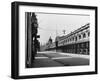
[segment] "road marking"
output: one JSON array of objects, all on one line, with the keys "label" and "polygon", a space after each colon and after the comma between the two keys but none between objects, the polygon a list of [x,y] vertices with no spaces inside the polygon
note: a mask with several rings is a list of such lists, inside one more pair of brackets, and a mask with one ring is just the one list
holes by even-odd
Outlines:
[{"label": "road marking", "polygon": [[35,59],[47,59],[49,57],[35,57]]},{"label": "road marking", "polygon": [[72,57],[56,57],[54,58],[50,58],[53,59],[61,59],[70,58],[74,58]]},{"label": "road marking", "polygon": [[45,51],[41,52],[37,52],[37,53],[42,54],[45,53],[43,54],[52,53],[56,53],[58,52],[50,51]]}]

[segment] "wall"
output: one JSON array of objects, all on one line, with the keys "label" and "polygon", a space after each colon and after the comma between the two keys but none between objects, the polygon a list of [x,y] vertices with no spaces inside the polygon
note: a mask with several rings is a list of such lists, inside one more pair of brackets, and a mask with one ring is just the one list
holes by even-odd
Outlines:
[{"label": "wall", "polygon": [[[11,66],[10,68],[11,62],[10,64],[11,60],[11,2],[15,0],[1,0],[0,3],[0,38],[1,36],[0,41],[0,81],[12,81],[14,80],[10,78],[10,70]],[[100,0],[20,0],[23,1],[37,2],[50,3],[66,4],[78,5],[77,4],[79,5],[98,6],[99,9],[97,10],[100,10]],[[48,78],[44,78],[34,79],[34,81],[59,81],[57,80],[62,81],[92,81],[96,80],[94,81],[99,81],[100,78],[100,74],[96,75],[88,75],[76,76],[72,76],[58,77]],[[33,81],[33,79],[26,79],[26,81]],[[98,31],[100,30],[99,25],[100,25],[98,22]],[[100,22],[100,18],[98,15],[98,19]],[[100,37],[99,36],[98,41],[100,41]],[[98,14],[100,14],[100,11],[98,11]],[[100,58],[98,61],[100,62]],[[100,67],[100,63],[98,66]],[[97,33],[100,34],[100,32]],[[97,44],[100,45],[100,43]],[[97,56],[100,57],[100,55]],[[99,49],[99,46],[98,47]]]}]

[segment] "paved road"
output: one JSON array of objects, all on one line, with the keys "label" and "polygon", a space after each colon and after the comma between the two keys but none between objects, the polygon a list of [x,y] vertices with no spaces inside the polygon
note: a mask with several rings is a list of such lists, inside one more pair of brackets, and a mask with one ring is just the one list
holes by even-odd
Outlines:
[{"label": "paved road", "polygon": [[89,55],[84,55],[76,54],[64,53],[60,53],[54,52],[48,51],[50,52],[38,52],[38,54],[36,56],[32,67],[49,67],[64,66],[74,66],[85,65],[89,65]]}]

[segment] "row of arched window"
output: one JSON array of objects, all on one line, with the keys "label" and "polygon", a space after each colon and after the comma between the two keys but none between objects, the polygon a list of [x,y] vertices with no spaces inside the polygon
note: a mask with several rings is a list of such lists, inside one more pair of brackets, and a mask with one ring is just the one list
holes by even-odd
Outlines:
[{"label": "row of arched window", "polygon": [[89,31],[85,31],[81,33],[74,35],[71,36],[67,38],[67,37],[63,40],[62,41],[58,41],[59,46],[60,45],[63,45],[67,43],[70,43],[82,40],[87,39],[90,37],[90,31],[88,30]]}]

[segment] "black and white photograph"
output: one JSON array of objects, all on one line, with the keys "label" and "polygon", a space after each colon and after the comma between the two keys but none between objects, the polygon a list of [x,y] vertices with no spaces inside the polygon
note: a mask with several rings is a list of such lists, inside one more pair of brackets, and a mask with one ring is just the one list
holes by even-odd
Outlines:
[{"label": "black and white photograph", "polygon": [[12,42],[11,65],[11,77],[15,79],[34,78],[48,77],[63,76],[81,75],[92,74],[97,74],[97,8],[96,6],[72,5],[51,4],[45,3],[41,3],[21,2],[13,2],[12,5]]},{"label": "black and white photograph", "polygon": [[89,65],[90,57],[90,20],[90,16],[85,14],[62,14],[52,13],[34,12],[26,12],[25,15],[26,23],[25,21],[26,29],[25,43],[26,49],[26,68],[33,68],[46,67],[50,67],[67,66],[78,66]]}]

